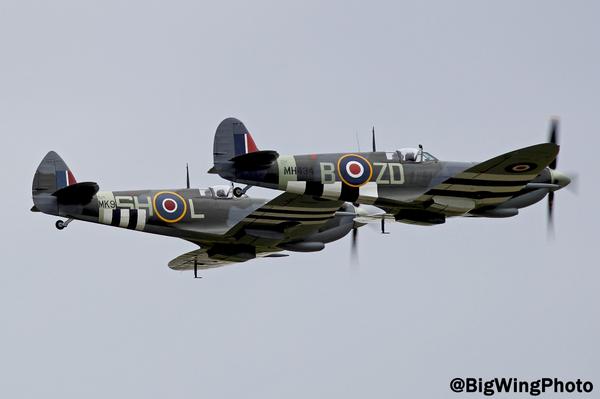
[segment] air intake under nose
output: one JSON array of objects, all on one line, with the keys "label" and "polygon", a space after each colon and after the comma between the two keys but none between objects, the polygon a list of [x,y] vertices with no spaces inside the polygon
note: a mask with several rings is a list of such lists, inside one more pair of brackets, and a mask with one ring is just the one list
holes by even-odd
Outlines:
[{"label": "air intake under nose", "polygon": [[279,247],[286,250],[298,252],[313,252],[320,251],[325,248],[325,244],[321,242],[298,242],[296,243],[292,243],[280,244]]}]

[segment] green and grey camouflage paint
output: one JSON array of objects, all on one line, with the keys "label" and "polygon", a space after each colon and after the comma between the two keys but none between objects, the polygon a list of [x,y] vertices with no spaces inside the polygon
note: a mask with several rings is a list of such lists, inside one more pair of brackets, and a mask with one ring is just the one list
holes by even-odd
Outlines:
[{"label": "green and grey camouflage paint", "polygon": [[284,250],[299,251],[315,251],[323,249],[325,243],[339,239],[358,226],[354,221],[356,214],[354,207],[341,201],[317,201],[301,195],[285,193],[270,201],[246,197],[236,198],[231,195],[229,187],[198,189],[140,190],[134,191],[99,191],[98,184],[91,182],[77,183],[72,173],[63,160],[54,152],[49,152],[43,159],[34,176],[32,190],[34,206],[32,210],[62,217],[184,239],[199,245],[201,249],[186,254],[172,261],[168,266],[178,270],[215,267],[234,262],[242,262],[256,257],[273,256],[285,256],[278,253]]},{"label": "green and grey camouflage paint", "polygon": [[[398,221],[426,225],[443,223],[448,216],[506,217],[517,215],[518,209],[542,200],[548,193],[561,188],[570,182],[566,176],[547,167],[558,155],[559,147],[553,143],[544,143],[510,152],[481,163],[441,161],[421,149],[405,149],[393,152],[369,152],[296,155],[280,155],[275,151],[259,151],[244,124],[235,118],[227,118],[217,128],[214,141],[214,165],[208,173],[216,173],[228,180],[249,185],[254,185],[327,200],[345,201],[357,204],[372,204],[384,210]],[[237,145],[250,142],[251,146]]]}]

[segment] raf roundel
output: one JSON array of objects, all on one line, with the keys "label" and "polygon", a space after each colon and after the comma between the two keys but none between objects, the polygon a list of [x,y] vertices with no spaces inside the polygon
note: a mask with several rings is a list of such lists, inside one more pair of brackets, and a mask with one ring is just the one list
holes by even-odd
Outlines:
[{"label": "raf roundel", "polygon": [[168,223],[174,223],[180,221],[187,214],[187,206],[183,197],[174,192],[163,191],[155,194],[153,200],[153,204],[157,217],[161,220]]},{"label": "raf roundel", "polygon": [[530,162],[525,162],[521,163],[513,164],[507,166],[505,169],[507,172],[514,173],[522,173],[527,172],[533,169],[537,168],[537,164]]},{"label": "raf roundel", "polygon": [[372,166],[368,160],[362,156],[355,154],[348,154],[341,157],[338,161],[338,172],[341,180],[347,185],[353,187],[359,187],[367,183],[371,179],[373,172]]}]

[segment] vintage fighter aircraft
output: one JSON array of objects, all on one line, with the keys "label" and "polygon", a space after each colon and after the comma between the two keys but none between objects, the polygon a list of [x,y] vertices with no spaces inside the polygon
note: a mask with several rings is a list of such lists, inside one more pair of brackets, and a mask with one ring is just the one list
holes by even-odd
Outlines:
[{"label": "vintage fighter aircraft", "polygon": [[332,201],[345,201],[356,204],[371,204],[382,209],[382,214],[356,218],[363,221],[375,219],[381,220],[382,233],[385,229],[384,220],[389,219],[412,224],[431,225],[444,223],[447,217],[462,216],[499,218],[518,215],[519,209],[533,204],[548,196],[548,215],[551,224],[554,192],[568,185],[571,178],[556,170],[559,148],[557,144],[558,120],[552,120],[549,142],[512,151],[483,162],[449,162],[439,160],[421,148],[404,148],[394,152],[376,151],[374,131],[372,152],[289,155],[284,156],[273,150],[259,150],[249,132],[240,120],[229,118],[221,122],[216,131],[214,142],[214,165],[209,171],[231,181],[246,184],[246,188],[235,187],[234,195],[241,195],[252,186],[260,186]]},{"label": "vintage fighter aircraft", "polygon": [[312,252],[322,250],[325,244],[340,239],[352,231],[354,249],[357,230],[362,224],[353,220],[359,215],[367,216],[364,211],[342,201],[324,201],[293,193],[283,193],[270,201],[243,196],[237,197],[232,196],[232,187],[220,186],[203,189],[190,189],[188,172],[186,189],[126,191],[100,191],[97,182],[76,182],[73,174],[59,155],[51,151],[44,157],[35,174],[32,187],[32,193],[34,205],[31,210],[65,218],[56,222],[56,227],[61,231],[73,220],[81,220],[162,235],[181,238],[199,245],[201,248],[182,255],[169,262],[169,267],[175,270],[193,270],[197,278],[197,269],[206,269],[249,260],[258,257],[274,257],[287,256],[280,251]]}]

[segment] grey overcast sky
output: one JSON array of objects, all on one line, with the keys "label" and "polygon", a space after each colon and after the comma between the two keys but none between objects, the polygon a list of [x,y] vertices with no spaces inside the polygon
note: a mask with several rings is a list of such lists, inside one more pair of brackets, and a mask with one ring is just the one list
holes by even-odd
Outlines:
[{"label": "grey overcast sky", "polygon": [[[447,386],[457,376],[590,379],[600,391],[598,216],[598,163],[600,91],[600,7],[596,1],[368,1],[56,1],[0,0],[0,115],[3,225],[1,242],[0,317],[0,398],[84,398],[129,397],[152,398],[457,398]],[[323,252],[257,261],[207,272],[203,281],[168,269],[167,261],[194,247],[185,241],[76,222],[60,233],[54,227],[55,218],[30,212],[32,176],[41,158],[51,149],[62,155],[79,180],[97,181],[104,190],[183,187],[185,163],[189,161],[195,187],[222,182],[206,172],[211,167],[213,134],[220,120],[231,115],[244,120],[260,148],[296,153],[356,150],[356,133],[366,149],[371,125],[376,125],[379,148],[390,150],[422,143],[428,151],[444,160],[484,160],[507,151],[547,140],[548,119],[555,114],[562,118],[560,170],[579,173],[579,195],[563,190],[556,197],[556,241],[546,241],[545,202],[524,210],[518,217],[503,220],[459,219],[431,228],[392,224],[386,237],[367,227],[360,230],[358,271],[350,267],[350,237],[329,245]],[[275,195],[257,188],[251,195]]]}]

